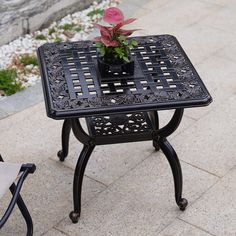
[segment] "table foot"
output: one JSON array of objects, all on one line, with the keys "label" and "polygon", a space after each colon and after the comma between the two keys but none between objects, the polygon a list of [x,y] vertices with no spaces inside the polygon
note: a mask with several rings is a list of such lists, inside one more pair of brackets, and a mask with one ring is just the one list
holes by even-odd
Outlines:
[{"label": "table foot", "polygon": [[60,161],[63,162],[64,162],[64,161],[66,157],[64,153],[63,154],[63,150],[59,150],[61,151],[58,151],[57,155]]},{"label": "table foot", "polygon": [[73,224],[74,223],[75,224],[76,222],[77,224],[80,216],[80,213],[78,213],[74,211],[73,211],[71,212],[70,212],[69,216]]},{"label": "table foot", "polygon": [[74,175],[73,190],[73,191],[74,211],[70,214],[70,217],[73,223],[77,223],[80,215],[81,209],[81,198],[82,186],[84,174],[85,169],[90,156],[95,146],[84,145],[84,146],[80,154],[76,167]]},{"label": "table foot", "polygon": [[60,161],[63,162],[67,156],[68,155],[69,145],[69,139],[70,133],[72,126],[71,121],[69,119],[65,119],[63,124],[62,131],[61,139],[62,145],[62,150],[61,150],[57,153],[57,157],[58,156]]},{"label": "table foot", "polygon": [[182,197],[178,203],[179,209],[182,211],[184,211],[188,204],[188,203],[187,199],[183,198]]},{"label": "table foot", "polygon": [[182,211],[185,210],[186,207],[188,203],[186,199],[184,198],[182,198],[182,184],[183,186],[182,173],[181,166],[177,155],[175,151],[171,145],[167,140],[166,138],[161,138],[159,144],[161,149],[165,155],[170,165],[172,172],[174,180],[175,194],[175,199],[177,204]]}]

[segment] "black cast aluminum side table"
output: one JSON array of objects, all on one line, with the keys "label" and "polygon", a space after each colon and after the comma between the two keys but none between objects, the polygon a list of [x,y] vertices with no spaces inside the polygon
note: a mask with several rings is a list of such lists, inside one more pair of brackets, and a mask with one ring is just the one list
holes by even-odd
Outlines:
[{"label": "black cast aluminum side table", "polygon": [[[134,58],[135,66],[134,75],[129,75],[124,72],[110,72],[108,77],[102,78],[97,68],[96,47],[92,41],[85,41],[65,43],[48,43],[38,48],[38,56],[40,64],[47,115],[54,119],[64,119],[62,130],[62,150],[58,152],[59,161],[64,161],[68,154],[69,136],[72,128],[75,137],[85,145],[79,157],[75,171],[73,188],[74,210],[69,214],[73,223],[77,223],[81,212],[81,194],[83,177],[87,162],[93,150],[96,145],[152,140],[156,150],[161,149],[167,158],[171,167],[174,179],[175,193],[175,200],[181,211],[186,209],[187,200],[182,197],[182,173],[180,164],[176,153],[166,138],[176,130],[182,119],[184,108],[204,106],[209,104],[212,99],[196,71],[175,37],[168,35],[153,35],[155,36],[133,37],[140,43],[131,52]],[[174,114],[168,124],[159,129],[158,110],[168,110],[175,109]],[[82,116],[86,118],[88,133],[84,131],[79,120]]]}]

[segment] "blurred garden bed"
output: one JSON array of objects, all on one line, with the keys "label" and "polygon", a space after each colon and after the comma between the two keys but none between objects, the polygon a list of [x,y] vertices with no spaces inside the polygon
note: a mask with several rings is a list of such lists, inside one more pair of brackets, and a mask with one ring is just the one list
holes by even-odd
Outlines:
[{"label": "blurred garden bed", "polygon": [[86,40],[94,28],[92,24],[102,19],[103,10],[111,6],[117,6],[120,2],[120,0],[104,0],[100,3],[94,2],[90,7],[82,11],[70,14],[58,21],[53,23],[47,28],[23,36],[7,44],[0,47],[0,99],[13,94],[37,83],[40,79],[39,71],[36,53],[37,48],[43,44],[49,42],[58,42],[71,41]]}]

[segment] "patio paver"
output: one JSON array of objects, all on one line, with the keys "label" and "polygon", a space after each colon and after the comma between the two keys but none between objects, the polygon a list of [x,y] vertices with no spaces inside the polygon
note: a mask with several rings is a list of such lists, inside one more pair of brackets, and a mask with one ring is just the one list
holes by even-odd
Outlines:
[{"label": "patio paver", "polygon": [[[108,188],[82,207],[82,214],[78,224],[72,224],[68,217],[61,222],[55,227],[72,236],[78,235],[78,232],[81,236],[85,235],[87,236],[94,235],[98,236],[111,235],[155,235],[173,221],[178,215],[186,213],[180,212],[174,201],[174,191],[171,171],[166,159],[163,154],[159,153],[154,153],[135,168],[109,186]],[[182,163],[184,175],[184,197],[189,198],[190,205],[219,179],[200,170],[194,168],[189,165]]]},{"label": "patio paver", "polygon": [[233,168],[227,175],[212,188],[206,193],[195,203],[191,206],[185,214],[179,217],[190,223],[208,231],[215,235],[220,235],[235,236],[236,230],[236,212],[235,208],[236,202],[236,181],[235,183],[236,175],[236,168]]},{"label": "patio paver", "polygon": [[[35,162],[38,168],[34,175],[29,178],[23,189],[24,196],[35,223],[35,236],[60,236],[97,236],[116,235],[143,236],[149,235],[170,236],[210,236],[235,236],[236,202],[235,172],[236,164],[235,153],[236,141],[235,137],[236,123],[236,87],[235,72],[236,34],[233,29],[236,24],[235,12],[236,4],[234,0],[197,0],[193,1],[183,0],[124,0],[120,6],[126,16],[138,18],[131,28],[142,28],[135,35],[159,34],[168,33],[176,36],[193,63],[213,97],[214,102],[205,108],[186,109],[181,125],[175,134],[170,139],[182,163],[184,180],[184,195],[189,201],[189,206],[185,212],[180,212],[174,202],[173,183],[170,169],[166,160],[161,152],[154,152],[150,142],[145,142],[141,144],[113,145],[97,147],[88,164],[83,188],[82,215],[78,224],[72,224],[68,216],[72,206],[72,192],[73,170],[81,146],[73,137],[68,158],[63,164],[59,162],[56,155],[60,147],[61,122],[47,118],[40,88],[33,87],[26,91],[0,101],[0,150],[6,160],[14,162]],[[16,235],[25,236],[24,222],[16,209],[12,218],[1,231],[1,235],[8,236]],[[8,201],[3,201],[0,208],[0,214]],[[167,112],[163,117],[163,121],[171,114]]]},{"label": "patio paver", "polygon": [[[235,153],[236,141],[235,137],[236,123],[235,116],[236,118],[236,111],[235,107],[236,101],[236,96],[234,95],[223,103],[219,105],[217,109],[213,109],[210,113],[201,119],[191,127],[183,132],[172,140],[172,142],[175,146],[180,159],[184,161],[216,175],[222,177],[235,166]],[[186,142],[186,137],[188,137],[188,141]]]},{"label": "patio paver", "polygon": [[178,236],[211,236],[213,235],[206,232],[201,229],[196,227],[181,220],[177,219],[161,232],[157,235],[160,236],[173,236],[171,235]]}]

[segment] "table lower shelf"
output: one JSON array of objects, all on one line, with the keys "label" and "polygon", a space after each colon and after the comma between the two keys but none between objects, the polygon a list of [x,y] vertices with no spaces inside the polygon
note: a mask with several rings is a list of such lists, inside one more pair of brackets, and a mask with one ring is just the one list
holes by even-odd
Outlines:
[{"label": "table lower shelf", "polygon": [[90,136],[96,140],[96,145],[102,144],[106,144],[128,142],[132,142],[149,140],[153,140],[153,126],[149,116],[147,112],[139,112],[135,113],[114,115],[98,116],[93,116],[86,119],[88,129]]}]

